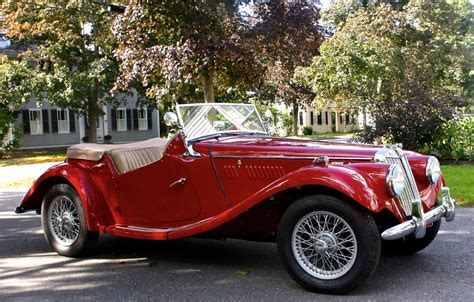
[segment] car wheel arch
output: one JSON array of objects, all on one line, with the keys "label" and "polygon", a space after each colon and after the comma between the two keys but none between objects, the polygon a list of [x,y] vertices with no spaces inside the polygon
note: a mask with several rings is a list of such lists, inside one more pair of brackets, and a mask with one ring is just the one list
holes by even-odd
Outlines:
[{"label": "car wheel arch", "polygon": [[311,184],[305,185],[289,188],[280,192],[273,197],[277,200],[281,198],[286,201],[282,203],[281,202],[280,207],[282,211],[285,211],[287,207],[296,200],[301,197],[311,195],[327,195],[332,196],[338,198],[363,210],[373,212],[371,209],[366,206],[361,202],[346,194],[334,188],[328,186]]},{"label": "car wheel arch", "polygon": [[[75,181],[71,181],[71,177],[66,177],[60,170],[52,171],[50,170],[44,174],[38,179],[35,182],[23,199],[20,206],[24,210],[34,210],[39,214],[41,214],[41,208],[47,193],[54,185],[61,184],[68,184],[77,192],[80,197],[86,213],[86,220],[87,226],[90,231],[99,231],[100,229],[94,207],[91,202],[89,196],[97,195],[83,187]],[[81,176],[88,177],[84,172]],[[71,171],[67,174],[71,176]],[[74,173],[80,173],[76,170]]]}]

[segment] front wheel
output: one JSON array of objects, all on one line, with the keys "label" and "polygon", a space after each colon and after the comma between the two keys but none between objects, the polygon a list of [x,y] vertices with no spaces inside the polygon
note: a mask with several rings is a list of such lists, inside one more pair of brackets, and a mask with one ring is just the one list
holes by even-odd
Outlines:
[{"label": "front wheel", "polygon": [[57,253],[65,256],[74,257],[84,256],[92,251],[98,238],[98,233],[89,231],[86,224],[85,211],[81,200],[74,188],[67,184],[58,184],[51,187],[44,199],[42,206],[42,223],[45,236],[48,242]]},{"label": "front wheel", "polygon": [[321,195],[312,195],[301,198],[293,203],[285,212],[279,224],[277,236],[278,248],[284,267],[295,281],[308,290],[322,293],[337,294],[344,294],[358,287],[372,275],[379,262],[381,250],[381,243],[379,231],[372,217],[369,213],[333,196]]}]

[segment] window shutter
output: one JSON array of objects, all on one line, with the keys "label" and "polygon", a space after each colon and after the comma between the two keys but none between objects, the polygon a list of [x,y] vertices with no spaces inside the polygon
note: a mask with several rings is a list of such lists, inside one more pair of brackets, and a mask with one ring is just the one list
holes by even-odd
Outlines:
[{"label": "window shutter", "polygon": [[111,109],[111,115],[112,125],[112,129],[113,131],[117,131],[117,120],[116,109]]},{"label": "window shutter", "polygon": [[135,130],[139,130],[138,119],[138,111],[137,109],[133,109],[133,129]]},{"label": "window shutter", "polygon": [[57,109],[51,109],[51,115],[52,129],[52,133],[57,133],[58,131],[58,124],[57,113]]},{"label": "window shutter", "polygon": [[126,109],[126,113],[127,125],[127,130],[131,130],[132,128],[132,120],[131,111],[130,109]]},{"label": "window shutter", "polygon": [[152,113],[154,110],[150,108],[148,108],[147,111],[147,116],[148,130],[154,129],[153,128],[153,124]]},{"label": "window shutter", "polygon": [[74,133],[75,131],[75,115],[73,110],[69,110],[69,127],[70,133]]},{"label": "window shutter", "polygon": [[329,125],[328,111],[326,111],[325,114],[326,125]]},{"label": "window shutter", "polygon": [[42,111],[43,133],[49,133],[49,110],[47,109],[43,109]]},{"label": "window shutter", "polygon": [[23,110],[22,113],[23,119],[22,117],[23,127],[23,133],[26,134],[30,134],[30,125],[29,114],[29,110],[25,109],[27,110]]}]

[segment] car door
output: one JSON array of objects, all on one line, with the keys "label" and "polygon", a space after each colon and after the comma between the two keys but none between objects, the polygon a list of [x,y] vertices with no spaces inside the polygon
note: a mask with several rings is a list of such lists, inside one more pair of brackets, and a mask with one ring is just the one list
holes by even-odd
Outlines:
[{"label": "car door", "polygon": [[174,222],[183,222],[197,217],[200,212],[200,205],[191,180],[190,180],[186,171],[186,163],[180,155],[175,155],[165,154],[162,159],[138,169],[120,175],[117,180],[120,212],[124,222],[131,226],[162,228],[178,225]]}]

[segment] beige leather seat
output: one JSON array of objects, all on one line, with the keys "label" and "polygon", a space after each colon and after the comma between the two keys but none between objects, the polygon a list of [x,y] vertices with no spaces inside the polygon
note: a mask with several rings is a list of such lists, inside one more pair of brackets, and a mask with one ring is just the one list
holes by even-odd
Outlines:
[{"label": "beige leather seat", "polygon": [[97,161],[103,157],[104,153],[108,153],[112,159],[119,174],[134,170],[159,160],[163,157],[168,141],[160,138],[156,138],[148,140],[134,143],[113,145],[99,144],[80,144],[69,147],[67,153],[67,158],[74,159],[79,159]]}]

